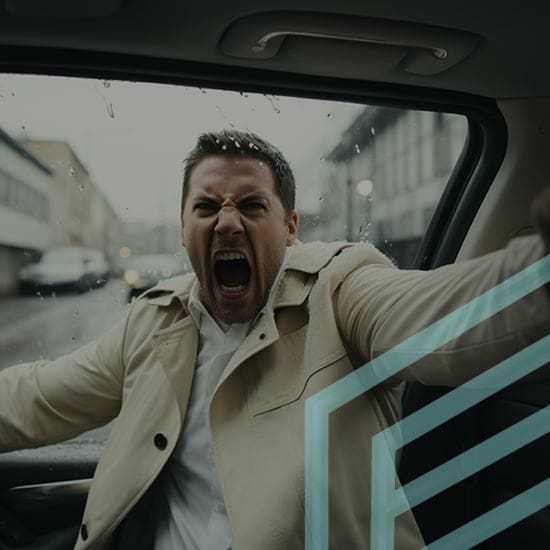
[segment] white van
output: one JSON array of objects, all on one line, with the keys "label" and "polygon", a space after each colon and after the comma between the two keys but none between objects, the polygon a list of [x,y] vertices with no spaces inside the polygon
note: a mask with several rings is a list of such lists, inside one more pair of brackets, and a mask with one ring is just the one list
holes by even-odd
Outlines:
[{"label": "white van", "polygon": [[25,293],[48,290],[73,290],[81,292],[106,284],[110,269],[104,253],[100,250],[74,246],[48,249],[42,256],[39,262],[24,267],[19,274],[19,284],[21,293]]}]

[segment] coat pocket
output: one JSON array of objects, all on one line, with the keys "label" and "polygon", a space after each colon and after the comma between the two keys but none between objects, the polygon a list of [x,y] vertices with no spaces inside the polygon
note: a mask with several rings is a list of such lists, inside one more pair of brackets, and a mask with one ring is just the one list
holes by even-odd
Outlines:
[{"label": "coat pocket", "polygon": [[[283,336],[274,344],[265,349],[254,357],[250,362],[247,369],[247,397],[254,417],[277,409],[293,403],[318,391],[328,384],[321,381],[321,374],[335,366],[338,373],[329,375],[327,380],[333,381],[351,371],[352,367],[347,359],[345,348],[341,345],[329,350],[314,364],[307,364],[304,360],[304,348],[307,325],[296,331]],[[310,386],[315,387],[314,391],[310,391]],[[316,383],[312,384],[313,379]]]}]

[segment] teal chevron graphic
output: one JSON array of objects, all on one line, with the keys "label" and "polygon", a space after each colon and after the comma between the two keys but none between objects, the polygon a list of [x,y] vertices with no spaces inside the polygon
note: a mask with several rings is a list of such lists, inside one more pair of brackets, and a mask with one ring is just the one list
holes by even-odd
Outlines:
[{"label": "teal chevron graphic", "polygon": [[[548,408],[542,410],[399,489],[395,489],[395,451],[449,419],[536,369],[550,360],[550,335],[535,343],[374,437],[372,451],[371,548],[378,550],[393,549],[394,538],[393,525],[397,515],[548,432],[550,425]],[[328,550],[329,530],[328,501],[329,476],[328,465],[328,419],[330,413],[486,319],[550,281],[550,256],[541,259],[365,365],[305,401],[305,518],[306,550]],[[550,503],[548,482],[544,482],[431,544],[430,548],[464,548],[482,541]]]}]

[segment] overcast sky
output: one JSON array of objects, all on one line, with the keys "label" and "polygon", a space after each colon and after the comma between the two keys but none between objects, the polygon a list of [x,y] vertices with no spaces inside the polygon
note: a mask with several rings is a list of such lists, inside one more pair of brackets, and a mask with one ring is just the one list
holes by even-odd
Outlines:
[{"label": "overcast sky", "polygon": [[126,220],[177,221],[179,206],[183,159],[201,132],[231,127],[252,131],[271,141],[281,149],[295,170],[298,187],[298,208],[302,211],[316,211],[319,199],[319,183],[326,171],[322,158],[339,140],[342,132],[364,107],[356,105],[231,92],[223,92],[163,85],[30,76],[0,75],[0,127],[15,138],[50,139],[67,141],[121,217]]}]

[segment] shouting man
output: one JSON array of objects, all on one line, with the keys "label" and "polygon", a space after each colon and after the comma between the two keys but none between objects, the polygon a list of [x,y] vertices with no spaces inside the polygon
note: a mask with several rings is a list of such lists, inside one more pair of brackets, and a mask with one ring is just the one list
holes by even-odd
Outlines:
[{"label": "shouting man", "polygon": [[[0,451],[37,446],[69,438],[117,418],[93,478],[76,548],[266,550],[303,548],[307,527],[304,520],[305,430],[305,400],[547,254],[540,235],[513,241],[506,249],[476,260],[424,272],[399,270],[369,243],[298,243],[294,177],[286,160],[276,148],[254,134],[227,131],[202,135],[186,161],[182,198],[182,239],[195,273],[165,282],[147,292],[131,306],[125,320],[101,339],[57,360],[18,365],[0,373]],[[549,295],[542,287],[508,310],[471,329],[337,410],[330,417],[329,474],[330,548],[368,549],[370,538],[370,462],[372,437],[401,418],[401,396],[405,380],[455,387],[550,332]],[[395,519],[396,549],[419,548],[423,543],[410,510]],[[538,225],[548,244],[548,198],[538,206]]]}]

